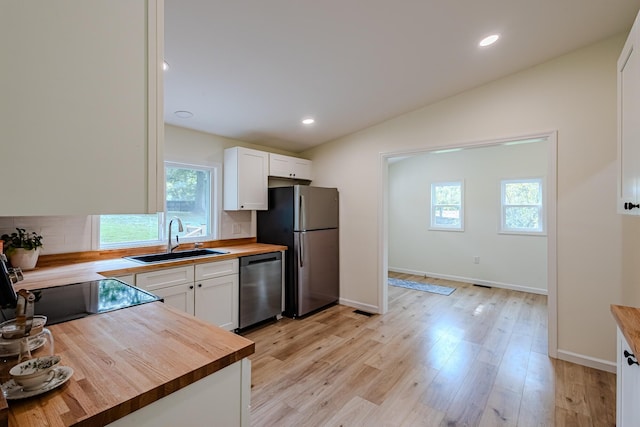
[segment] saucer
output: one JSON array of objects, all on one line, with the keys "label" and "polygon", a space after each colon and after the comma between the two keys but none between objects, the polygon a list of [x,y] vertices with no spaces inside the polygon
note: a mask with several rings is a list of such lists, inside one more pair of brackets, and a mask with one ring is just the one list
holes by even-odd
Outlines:
[{"label": "saucer", "polygon": [[54,369],[55,374],[52,380],[43,384],[41,388],[38,389],[25,391],[22,387],[16,384],[14,380],[10,380],[1,386],[2,391],[8,401],[9,400],[21,399],[39,395],[54,389],[63,384],[71,377],[74,371],[71,367],[64,366],[60,366]]},{"label": "saucer", "polygon": [[[10,357],[19,355],[19,340],[8,340],[0,337],[0,357]],[[31,352],[41,347],[45,344],[46,340],[43,336],[37,334],[36,336],[29,338],[29,348]]]}]

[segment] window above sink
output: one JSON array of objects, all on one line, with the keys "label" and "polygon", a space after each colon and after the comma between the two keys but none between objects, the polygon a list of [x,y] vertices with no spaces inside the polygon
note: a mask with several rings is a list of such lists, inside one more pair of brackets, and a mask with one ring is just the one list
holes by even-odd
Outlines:
[{"label": "window above sink", "polygon": [[181,243],[185,243],[218,239],[218,215],[220,203],[220,167],[165,162],[165,212],[146,215],[105,215],[95,216],[94,225],[98,232],[97,240],[99,249],[104,249],[162,244],[166,241],[168,234],[168,219],[177,216],[184,222],[184,231],[178,234]]}]

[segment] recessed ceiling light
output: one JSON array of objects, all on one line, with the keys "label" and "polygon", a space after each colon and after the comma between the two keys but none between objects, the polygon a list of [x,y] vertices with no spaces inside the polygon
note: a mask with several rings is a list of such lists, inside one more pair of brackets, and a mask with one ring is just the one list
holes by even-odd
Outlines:
[{"label": "recessed ceiling light", "polygon": [[481,47],[485,47],[493,44],[498,40],[500,36],[498,34],[494,34],[489,36],[488,36],[483,39],[479,42],[479,46]]},{"label": "recessed ceiling light", "polygon": [[165,71],[169,69],[169,64],[165,61],[163,61],[163,70]]},{"label": "recessed ceiling light", "polygon": [[174,113],[177,117],[185,119],[190,118],[193,116],[193,113],[189,111],[181,110],[177,111],[174,112]]},{"label": "recessed ceiling light", "polygon": [[310,125],[314,123],[316,121],[312,118],[306,118],[302,120],[302,123],[306,125]]}]

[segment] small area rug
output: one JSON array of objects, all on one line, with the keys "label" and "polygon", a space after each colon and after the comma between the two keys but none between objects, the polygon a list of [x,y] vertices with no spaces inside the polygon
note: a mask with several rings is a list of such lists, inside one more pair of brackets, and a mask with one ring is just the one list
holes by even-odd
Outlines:
[{"label": "small area rug", "polygon": [[454,288],[448,287],[431,284],[427,284],[411,281],[392,278],[388,278],[388,285],[394,286],[417,290],[434,293],[442,295],[449,295],[456,290]]}]

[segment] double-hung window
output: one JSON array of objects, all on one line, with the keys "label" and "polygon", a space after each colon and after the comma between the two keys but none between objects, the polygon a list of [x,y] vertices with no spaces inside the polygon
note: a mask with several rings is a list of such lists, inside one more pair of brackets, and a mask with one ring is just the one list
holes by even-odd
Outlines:
[{"label": "double-hung window", "polygon": [[535,234],[543,234],[545,231],[544,225],[543,186],[543,178],[533,178],[531,179],[510,179],[501,181],[501,232],[508,233]]},{"label": "double-hung window", "polygon": [[218,168],[211,166],[202,166],[165,162],[165,211],[156,214],[124,215],[100,215],[98,219],[98,247],[103,248],[151,245],[164,243],[168,235],[168,224],[172,217],[179,217],[183,224],[183,232],[179,232],[175,220],[173,225],[172,236],[178,235],[182,242],[216,239],[219,177]]},{"label": "double-hung window", "polygon": [[450,181],[448,182],[437,182],[431,184],[431,214],[430,229],[463,231],[463,217],[463,181]]}]

